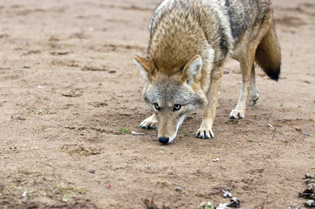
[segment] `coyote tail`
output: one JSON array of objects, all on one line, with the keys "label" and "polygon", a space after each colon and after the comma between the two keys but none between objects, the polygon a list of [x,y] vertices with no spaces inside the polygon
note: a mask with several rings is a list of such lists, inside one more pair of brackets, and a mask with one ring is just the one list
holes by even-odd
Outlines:
[{"label": "coyote tail", "polygon": [[281,56],[280,47],[274,27],[273,23],[261,41],[257,48],[255,56],[255,59],[257,63],[271,79],[278,81],[279,76],[280,74],[281,60]]}]

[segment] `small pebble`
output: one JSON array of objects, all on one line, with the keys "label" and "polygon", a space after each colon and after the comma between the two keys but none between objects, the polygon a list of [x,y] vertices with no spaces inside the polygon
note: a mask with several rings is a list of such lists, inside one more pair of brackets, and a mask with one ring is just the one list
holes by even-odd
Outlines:
[{"label": "small pebble", "polygon": [[110,70],[109,73],[116,73],[116,70]]},{"label": "small pebble", "polygon": [[234,196],[231,200],[231,203],[228,205],[226,206],[230,207],[239,208],[240,206],[240,201],[235,197]]},{"label": "small pebble", "polygon": [[[307,183],[307,188],[311,190],[315,191],[315,183],[309,183],[308,185]],[[314,195],[315,195],[315,194],[314,193]]]},{"label": "small pebble", "polygon": [[223,194],[224,199],[225,198],[230,197],[232,197],[232,193],[229,191],[222,190]]},{"label": "small pebble", "polygon": [[213,158],[213,162],[219,162],[221,160],[219,158],[215,158],[214,160]]},{"label": "small pebble", "polygon": [[224,74],[229,74],[229,71],[226,71],[225,69]]},{"label": "small pebble", "polygon": [[176,186],[175,191],[182,191],[182,188],[181,187],[177,187]]},{"label": "small pebble", "polygon": [[305,176],[306,179],[315,179],[315,176],[310,175],[312,174],[306,173]]},{"label": "small pebble", "polygon": [[94,174],[95,174],[95,170],[89,170],[89,173]]},{"label": "small pebble", "polygon": [[309,200],[305,202],[304,205],[308,207],[315,207],[315,205],[314,200]]},{"label": "small pebble", "polygon": [[24,68],[30,68],[30,65],[26,64],[25,63]]},{"label": "small pebble", "polygon": [[145,135],[145,133],[140,133],[133,131],[131,131],[131,134],[134,135]]},{"label": "small pebble", "polygon": [[26,191],[21,195],[24,197],[26,197],[27,193],[27,191]]}]

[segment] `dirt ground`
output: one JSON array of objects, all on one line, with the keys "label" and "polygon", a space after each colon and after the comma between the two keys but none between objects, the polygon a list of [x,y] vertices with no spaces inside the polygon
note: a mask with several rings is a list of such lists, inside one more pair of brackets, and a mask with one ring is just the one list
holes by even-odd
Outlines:
[{"label": "dirt ground", "polygon": [[[193,137],[201,122],[201,110],[189,116],[180,129],[177,137],[172,144],[163,147],[157,140],[157,130],[140,130],[139,123],[152,113],[140,97],[144,82],[133,62],[133,55],[145,55],[149,36],[147,28],[151,16],[159,0],[92,0],[23,1],[17,0],[1,0],[0,8],[0,208],[102,208],[107,209],[130,208],[146,208],[140,198],[152,198],[160,209],[163,204],[172,208],[197,208],[203,202],[211,201],[216,205],[230,201],[222,197],[221,189],[230,190],[240,201],[243,208],[276,209],[291,207],[295,208],[303,204],[303,199],[298,198],[298,193],[305,188],[303,177],[305,173],[315,174],[315,67],[315,0],[274,0],[274,12],[277,30],[282,49],[282,73],[279,82],[271,81],[261,70],[257,71],[257,82],[261,98],[255,106],[247,108],[246,118],[239,120],[230,120],[228,116],[230,111],[236,104],[240,92],[241,76],[238,62],[229,61],[224,68],[229,73],[224,75],[214,128],[215,139],[203,140]],[[131,130],[146,135],[131,135]]]}]

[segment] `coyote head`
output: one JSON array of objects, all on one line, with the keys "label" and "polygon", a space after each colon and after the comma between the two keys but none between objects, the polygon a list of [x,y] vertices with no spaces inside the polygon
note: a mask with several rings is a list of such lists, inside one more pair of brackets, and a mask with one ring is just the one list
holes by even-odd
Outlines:
[{"label": "coyote head", "polygon": [[206,95],[201,88],[200,81],[202,65],[202,58],[197,54],[195,57],[187,61],[185,65],[177,70],[171,69],[160,69],[155,64],[153,60],[149,58],[144,58],[136,56],[134,60],[140,68],[140,74],[145,78],[146,82],[142,94],[144,100],[156,114],[158,122],[158,140],[164,144],[171,143],[174,139],[180,126],[184,120],[186,115],[207,103]]}]

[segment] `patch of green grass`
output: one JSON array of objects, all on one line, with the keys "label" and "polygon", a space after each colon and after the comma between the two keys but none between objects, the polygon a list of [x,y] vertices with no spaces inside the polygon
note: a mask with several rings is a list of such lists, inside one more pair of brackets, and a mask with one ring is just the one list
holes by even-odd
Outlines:
[{"label": "patch of green grass", "polygon": [[117,130],[119,131],[126,134],[131,134],[131,131],[125,128],[126,127],[121,127]]},{"label": "patch of green grass", "polygon": [[158,180],[157,183],[159,185],[166,186],[168,182],[168,180],[166,179],[161,179],[163,180]]},{"label": "patch of green grass", "polygon": [[33,173],[29,171],[24,171],[24,174],[27,175],[31,175]]},{"label": "patch of green grass", "polygon": [[[80,199],[84,200],[84,196],[88,191],[88,189],[84,187],[78,187],[71,182],[65,184],[59,180],[52,170],[46,169],[44,170],[32,169],[29,170],[20,170],[9,176],[6,176],[3,181],[4,188],[0,184],[0,200],[9,198],[18,199],[23,196],[28,198],[41,197],[46,196],[54,200],[62,201],[67,203],[67,206],[71,206],[75,205]],[[73,207],[66,207],[71,208]]]},{"label": "patch of green grass", "polygon": [[57,114],[57,112],[49,110],[38,109],[36,110],[31,110],[27,113],[29,114],[33,113],[34,114],[42,115],[51,114]]},{"label": "patch of green grass", "polygon": [[215,208],[211,202],[208,202],[208,203],[200,207],[200,209],[215,209]]},{"label": "patch of green grass", "polygon": [[44,132],[46,130],[47,126],[45,125],[41,126],[41,127],[37,129],[37,134],[41,133],[39,132]]},{"label": "patch of green grass", "polygon": [[190,136],[188,132],[185,132],[184,135],[185,137],[189,137]]},{"label": "patch of green grass", "polygon": [[50,47],[54,49],[58,46],[55,44],[50,44]]}]

